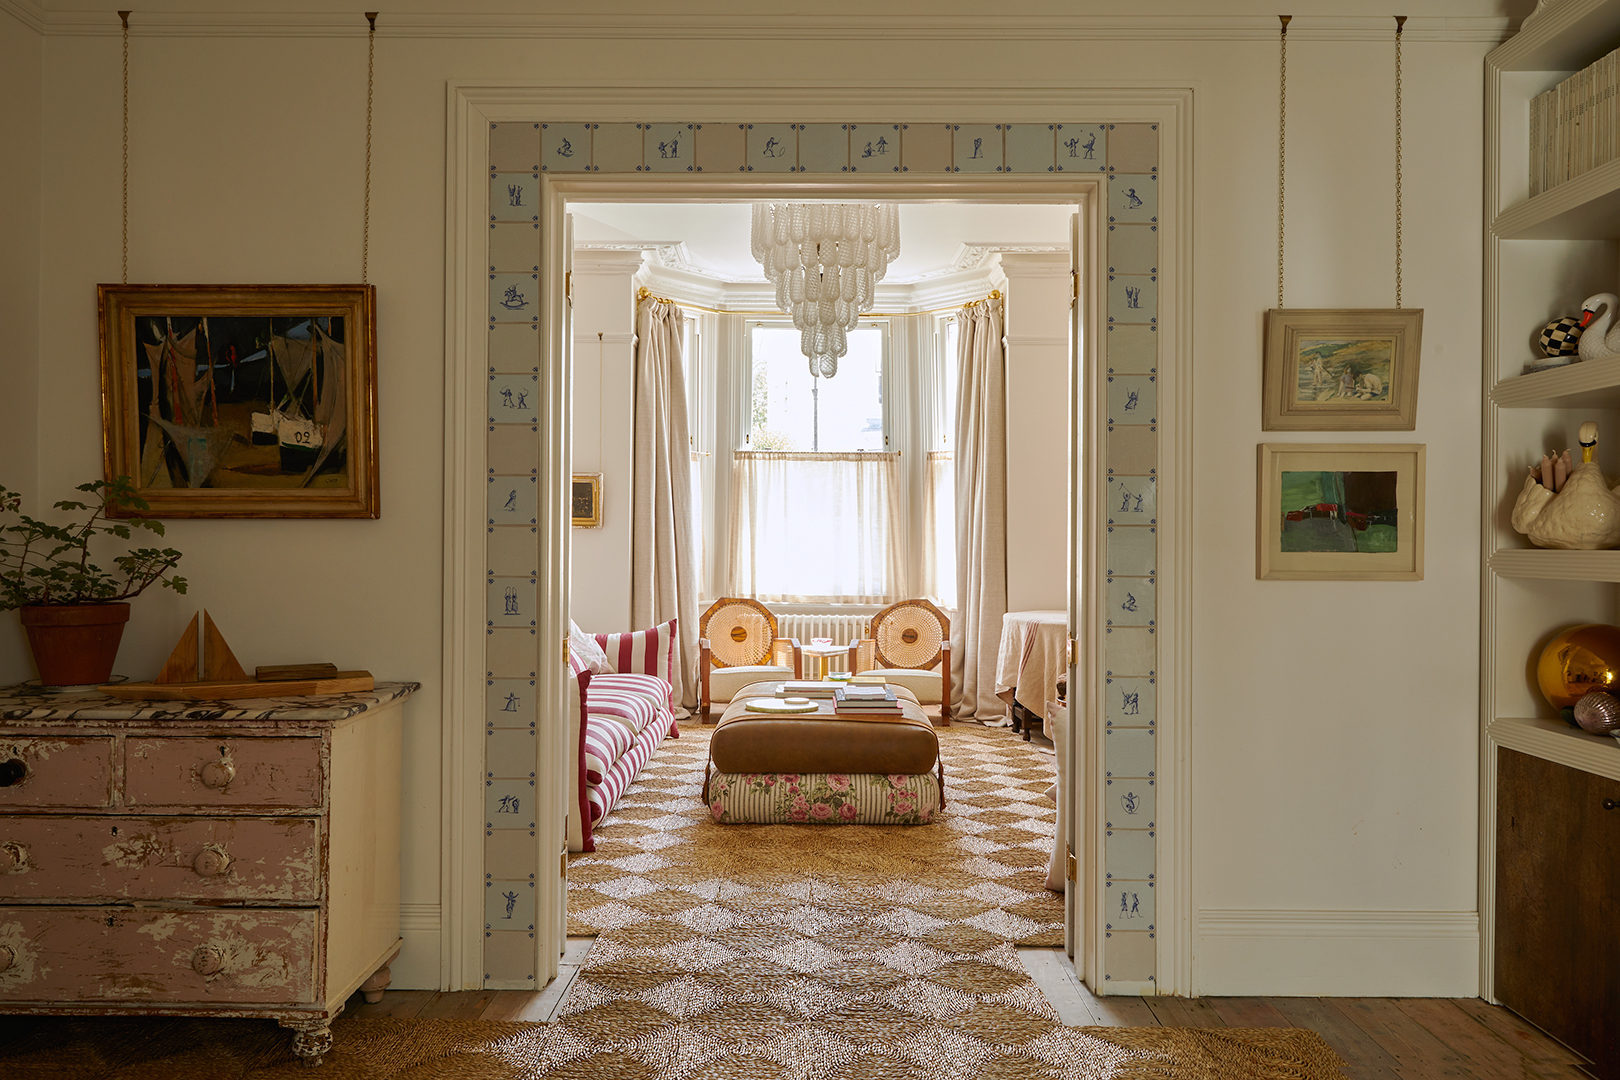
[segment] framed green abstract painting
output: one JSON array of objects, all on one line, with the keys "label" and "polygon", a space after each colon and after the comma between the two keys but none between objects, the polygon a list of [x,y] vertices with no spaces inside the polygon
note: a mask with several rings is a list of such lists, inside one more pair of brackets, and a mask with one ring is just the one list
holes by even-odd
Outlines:
[{"label": "framed green abstract painting", "polygon": [[1261,444],[1259,450],[1257,556],[1257,577],[1264,580],[1420,580],[1423,576],[1423,540],[1425,447],[1421,444]]}]

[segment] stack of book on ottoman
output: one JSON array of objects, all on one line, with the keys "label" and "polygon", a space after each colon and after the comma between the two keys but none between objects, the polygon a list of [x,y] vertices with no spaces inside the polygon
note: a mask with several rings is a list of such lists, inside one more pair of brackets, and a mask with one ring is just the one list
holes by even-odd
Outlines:
[{"label": "stack of book on ottoman", "polygon": [[900,714],[900,704],[892,688],[885,685],[851,685],[846,687],[838,687],[834,692],[834,711],[839,714],[851,713]]},{"label": "stack of book on ottoman", "polygon": [[775,696],[782,699],[789,698],[833,698],[836,684],[828,682],[814,681],[789,681],[776,685]]}]

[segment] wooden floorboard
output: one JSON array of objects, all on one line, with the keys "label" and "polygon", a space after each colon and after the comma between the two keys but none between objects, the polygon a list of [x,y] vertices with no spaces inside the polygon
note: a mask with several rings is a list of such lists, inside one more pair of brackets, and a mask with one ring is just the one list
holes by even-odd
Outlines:
[{"label": "wooden floorboard", "polygon": [[477,1019],[491,1003],[498,991],[484,990],[439,993],[418,1015],[421,1019]]},{"label": "wooden floorboard", "polygon": [[1141,999],[1158,1020],[1160,1026],[1191,1027],[1228,1027],[1208,999],[1162,996],[1158,997],[1145,997]]},{"label": "wooden floorboard", "polygon": [[1533,1061],[1557,1064],[1581,1064],[1584,1058],[1509,1010],[1477,999],[1456,999],[1458,1008],[1518,1049],[1524,1057]]},{"label": "wooden floorboard", "polygon": [[1358,1080],[1398,1080],[1398,1063],[1394,1056],[1342,1011],[1329,999],[1302,997],[1274,999],[1273,1005],[1293,1026],[1314,1031],[1346,1062],[1348,1075]]},{"label": "wooden floorboard", "polygon": [[1206,999],[1228,1027],[1256,1028],[1289,1027],[1294,1025],[1274,1006],[1273,999],[1253,997],[1212,997]]},{"label": "wooden floorboard", "polygon": [[1400,1009],[1395,999],[1349,998],[1334,999],[1335,1005],[1397,1061],[1396,1074],[1403,1080],[1429,1080],[1433,1078],[1473,1078],[1477,1080],[1495,1080],[1492,1074],[1473,1071],[1464,1059]]}]

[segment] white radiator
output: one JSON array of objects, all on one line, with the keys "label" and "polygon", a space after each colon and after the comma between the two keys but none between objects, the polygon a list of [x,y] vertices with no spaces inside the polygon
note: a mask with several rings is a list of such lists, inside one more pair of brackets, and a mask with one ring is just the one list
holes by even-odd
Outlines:
[{"label": "white radiator", "polygon": [[[835,645],[846,646],[860,637],[863,629],[870,621],[871,615],[832,614],[828,613],[777,614],[778,636],[797,638],[802,645],[808,645],[816,637],[831,638]],[[847,653],[830,658],[830,670],[847,671]]]}]

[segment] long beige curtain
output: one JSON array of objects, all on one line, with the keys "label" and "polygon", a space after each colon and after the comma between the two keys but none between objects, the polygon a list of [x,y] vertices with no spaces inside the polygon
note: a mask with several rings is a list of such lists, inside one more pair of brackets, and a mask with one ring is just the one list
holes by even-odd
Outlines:
[{"label": "long beige curtain", "polygon": [[994,695],[996,663],[1003,615],[1006,610],[1006,409],[1003,316],[999,299],[971,304],[962,311],[958,356],[958,394],[955,436],[957,616],[952,625],[952,686],[957,696],[956,715],[962,719],[995,720],[1005,715],[1006,705]]},{"label": "long beige curtain", "polygon": [[638,312],[635,369],[635,423],[633,449],[631,627],[639,630],[677,617],[678,650],[673,673],[675,702],[690,710],[696,703],[697,620],[699,615],[692,507],[691,457],[682,356],[683,318],[679,307],[650,299],[642,301]]}]

